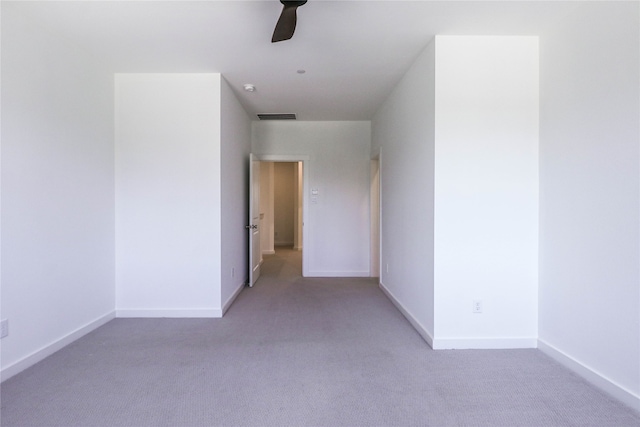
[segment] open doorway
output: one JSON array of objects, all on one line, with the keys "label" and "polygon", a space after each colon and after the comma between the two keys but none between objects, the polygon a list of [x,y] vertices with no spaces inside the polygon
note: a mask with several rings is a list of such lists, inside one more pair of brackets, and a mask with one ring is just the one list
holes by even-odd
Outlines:
[{"label": "open doorway", "polygon": [[304,169],[303,162],[283,161],[262,161],[260,169],[260,227],[262,231],[261,246],[262,258],[273,256],[284,257],[289,261],[296,264],[296,268],[302,275],[303,227],[303,183]]}]

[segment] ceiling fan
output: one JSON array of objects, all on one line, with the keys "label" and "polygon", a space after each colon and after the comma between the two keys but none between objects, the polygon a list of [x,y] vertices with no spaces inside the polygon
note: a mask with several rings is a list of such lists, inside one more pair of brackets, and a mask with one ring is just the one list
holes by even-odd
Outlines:
[{"label": "ceiling fan", "polygon": [[290,39],[293,35],[295,30],[297,18],[297,8],[305,4],[308,0],[300,1],[286,1],[280,0],[283,5],[283,9],[276,25],[272,38],[272,43],[273,43]]}]

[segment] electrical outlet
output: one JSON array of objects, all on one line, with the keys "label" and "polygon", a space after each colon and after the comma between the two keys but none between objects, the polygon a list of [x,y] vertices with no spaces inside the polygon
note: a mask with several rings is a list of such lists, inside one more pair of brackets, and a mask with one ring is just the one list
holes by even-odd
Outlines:
[{"label": "electrical outlet", "polygon": [[0,321],[0,338],[4,338],[4,337],[8,336],[9,332],[8,325],[8,319],[4,319]]},{"label": "electrical outlet", "polygon": [[472,311],[474,313],[482,313],[483,311],[483,309],[482,300],[473,300],[473,304]]}]

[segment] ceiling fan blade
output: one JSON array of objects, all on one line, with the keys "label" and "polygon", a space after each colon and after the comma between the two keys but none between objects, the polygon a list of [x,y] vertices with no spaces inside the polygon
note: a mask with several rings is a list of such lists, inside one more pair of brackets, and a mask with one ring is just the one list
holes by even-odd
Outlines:
[{"label": "ceiling fan blade", "polygon": [[290,39],[294,35],[297,19],[297,8],[305,4],[307,1],[281,1],[283,5],[283,9],[276,25],[272,39],[272,43]]}]

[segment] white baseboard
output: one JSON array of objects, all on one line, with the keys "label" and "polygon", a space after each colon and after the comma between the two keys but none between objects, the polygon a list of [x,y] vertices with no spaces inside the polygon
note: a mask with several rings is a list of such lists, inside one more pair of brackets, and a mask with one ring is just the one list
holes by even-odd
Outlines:
[{"label": "white baseboard", "polygon": [[233,303],[240,293],[244,290],[246,285],[246,280],[245,282],[240,284],[224,304],[223,303],[222,310],[222,314],[224,317],[224,315]]},{"label": "white baseboard", "polygon": [[608,378],[603,374],[591,368],[543,340],[539,339],[538,344],[539,350],[559,363],[577,374],[592,384],[628,406],[640,412],[640,396],[632,391],[627,389],[614,381]]},{"label": "white baseboard", "polygon": [[275,250],[265,250],[267,251],[262,251],[262,255],[274,255],[276,253]]},{"label": "white baseboard", "polygon": [[223,314],[222,309],[118,309],[116,312],[116,318],[221,318]]},{"label": "white baseboard", "polygon": [[341,271],[337,272],[317,271],[311,271],[306,273],[304,277],[316,277],[320,278],[325,277],[370,277],[368,271],[364,271],[348,272]]},{"label": "white baseboard", "polygon": [[81,327],[53,342],[45,346],[25,357],[6,367],[0,371],[0,382],[4,381],[8,379],[39,362],[85,335],[91,332],[115,318],[115,312],[110,312]]},{"label": "white baseboard", "polygon": [[537,338],[533,337],[480,337],[478,338],[474,337],[472,338],[435,338],[432,347],[435,350],[458,349],[512,349],[537,348]]},{"label": "white baseboard", "polygon": [[429,345],[435,350],[454,349],[506,349],[537,348],[537,337],[532,337],[478,338],[435,338],[397,298],[393,294],[381,281],[380,288]]},{"label": "white baseboard", "polygon": [[433,337],[429,332],[415,317],[410,311],[403,306],[403,305],[384,284],[380,281],[379,286],[380,288],[396,307],[416,330],[419,334],[427,343],[431,348],[434,348],[433,343]]}]

